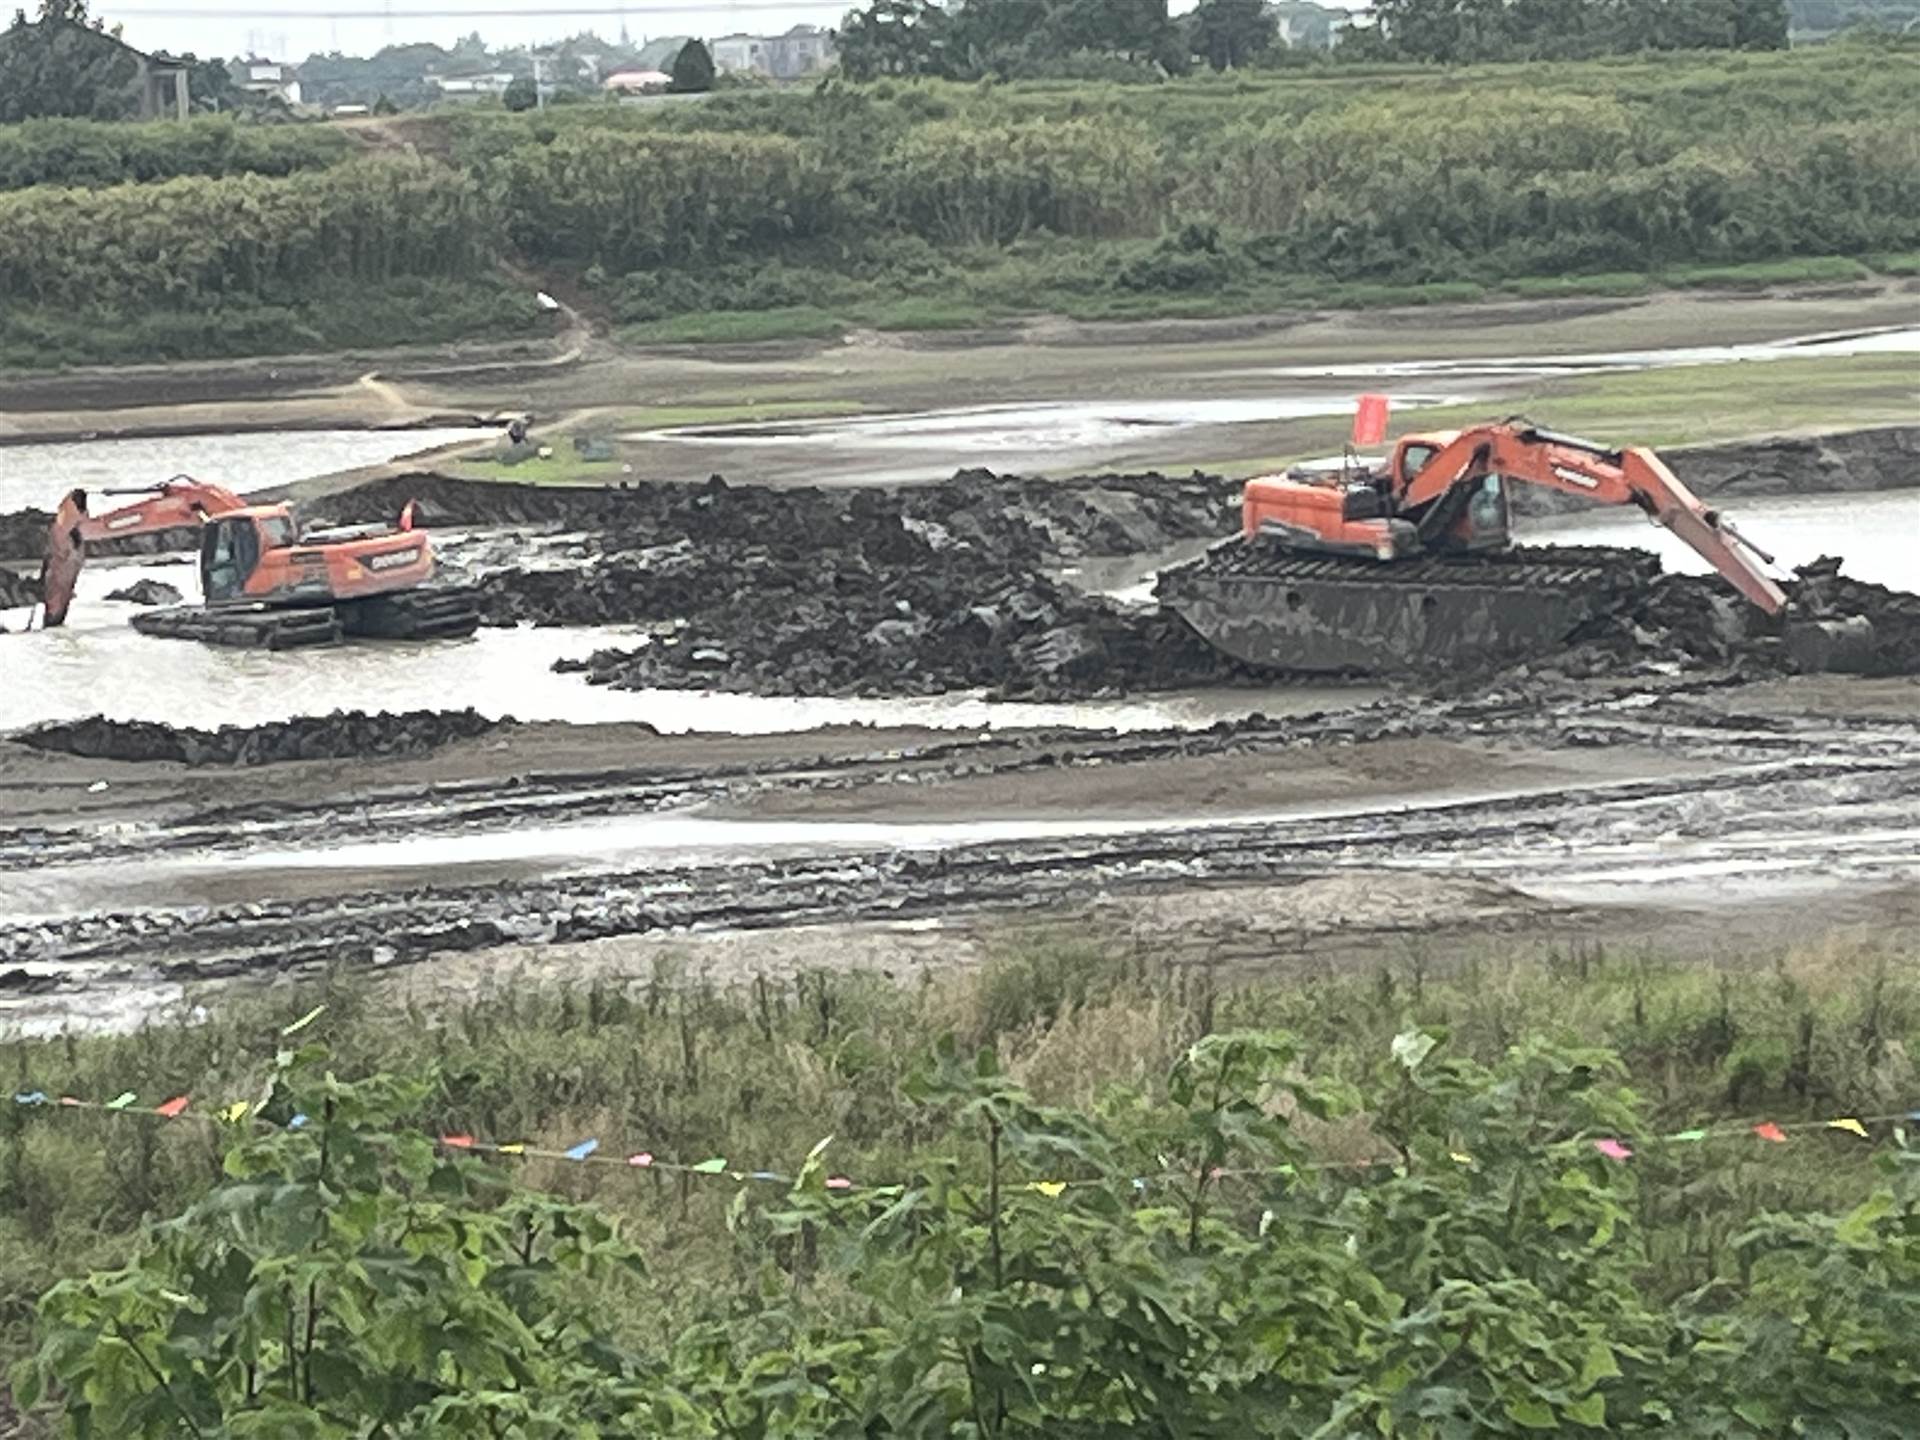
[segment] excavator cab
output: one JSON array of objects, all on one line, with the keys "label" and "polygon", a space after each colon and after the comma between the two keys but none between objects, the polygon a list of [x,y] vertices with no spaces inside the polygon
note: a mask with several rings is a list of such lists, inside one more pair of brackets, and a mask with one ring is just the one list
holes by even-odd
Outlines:
[{"label": "excavator cab", "polygon": [[200,546],[200,575],[204,600],[210,604],[243,598],[247,582],[258,568],[261,552],[260,539],[253,516],[239,513],[209,521],[203,528]]},{"label": "excavator cab", "polygon": [[[1407,517],[1416,521],[1424,548],[1457,553],[1507,549],[1511,542],[1511,522],[1506,478],[1496,472],[1465,478],[1435,499],[1407,511]],[[1391,464],[1392,493],[1404,497],[1426,466],[1457,437],[1456,431],[1404,437],[1396,446]]]}]

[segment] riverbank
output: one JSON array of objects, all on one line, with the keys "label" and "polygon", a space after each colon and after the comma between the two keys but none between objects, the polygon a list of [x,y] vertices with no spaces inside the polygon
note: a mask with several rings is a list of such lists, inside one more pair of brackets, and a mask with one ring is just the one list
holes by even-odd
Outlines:
[{"label": "riverbank", "polygon": [[[553,343],[71,371],[58,376],[0,375],[0,442],[243,430],[420,425],[442,417],[533,413],[538,434],[614,437],[688,426],[737,424],[760,415],[897,413],[971,406],[1271,397],[1277,393],[1325,394],[1334,400],[1324,415],[1169,433],[1142,427],[1098,463],[1138,467],[1319,452],[1338,447],[1356,379],[1280,373],[1340,367],[1468,360],[1491,356],[1555,358],[1773,342],[1789,336],[1831,335],[1913,324],[1920,307],[1914,281],[1759,292],[1686,291],[1633,298],[1511,301],[1352,312],[1297,311],[1238,319],[1092,323],[1040,320],[987,332],[856,334],[842,341],[693,347],[631,345],[568,334]],[[1739,388],[1720,385],[1717,403],[1658,406],[1659,386],[1620,396],[1620,422],[1646,443],[1734,438],[1781,428],[1777,395],[1743,401]],[[770,482],[819,476],[819,457],[786,447],[702,445],[696,453],[654,443],[622,445],[618,468],[584,478],[688,478],[713,471]],[[1822,429],[1911,419],[1911,371],[1858,360],[1793,377],[1800,404],[1824,417]],[[1589,395],[1604,380],[1551,366],[1530,377],[1476,376],[1475,393],[1524,401],[1547,415],[1555,398]],[[1056,474],[1087,463],[1082,449],[1056,439],[1033,468]],[[829,456],[842,479],[883,470],[873,456]]]}]

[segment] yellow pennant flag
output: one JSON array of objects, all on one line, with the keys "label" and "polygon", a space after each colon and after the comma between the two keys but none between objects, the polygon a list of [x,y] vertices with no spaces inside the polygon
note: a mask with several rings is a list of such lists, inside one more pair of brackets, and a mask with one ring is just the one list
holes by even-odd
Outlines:
[{"label": "yellow pennant flag", "polygon": [[229,1124],[236,1124],[245,1119],[250,1111],[250,1104],[243,1100],[234,1102],[219,1112],[222,1119]]},{"label": "yellow pennant flag", "polygon": [[498,1152],[503,1154],[518,1155],[524,1153],[525,1147],[524,1143],[501,1144],[497,1148]]},{"label": "yellow pennant flag", "polygon": [[1863,1139],[1869,1138],[1868,1131],[1859,1119],[1851,1117],[1842,1117],[1827,1121],[1827,1128],[1841,1130],[1855,1135]]},{"label": "yellow pennant flag", "polygon": [[1450,1153],[1450,1158],[1456,1163],[1465,1166],[1470,1166],[1474,1163],[1473,1158],[1468,1153],[1456,1151]]},{"label": "yellow pennant flag", "polygon": [[1066,1190],[1066,1182],[1060,1181],[1035,1181],[1028,1184],[1027,1189],[1040,1193],[1048,1198],[1056,1198]]}]

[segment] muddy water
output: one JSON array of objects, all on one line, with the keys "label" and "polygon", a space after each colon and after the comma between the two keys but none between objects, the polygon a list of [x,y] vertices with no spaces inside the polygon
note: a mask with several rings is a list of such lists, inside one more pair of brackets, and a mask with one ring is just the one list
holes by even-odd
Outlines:
[{"label": "muddy water", "polygon": [[1129,398],[949,408],[899,414],[743,425],[679,427],[625,437],[662,448],[692,467],[749,468],[755,457],[817,471],[842,483],[909,483],[945,478],[962,463],[1030,473],[1065,474],[1107,464],[1125,465],[1149,438],[1156,444],[1175,432],[1196,436],[1218,427],[1351,414],[1356,391],[1386,390],[1397,413],[1522,393],[1534,381],[1561,376],[1870,354],[1920,354],[1920,327],[1906,326],[1745,344],[1554,355],[1494,355],[1459,359],[1272,366],[1218,371],[1210,377],[1222,391],[1245,391],[1258,382],[1265,393],[1208,399]]},{"label": "muddy water", "polygon": [[[687,451],[688,464],[697,464],[701,450],[723,447],[731,454],[777,450],[820,464],[823,475],[833,475],[836,461],[860,466],[860,479],[875,484],[945,479],[961,464],[1005,470],[1043,469],[1053,474],[1098,464],[1139,443],[1141,438],[1219,426],[1349,414],[1355,400],[1347,387],[1295,387],[1292,394],[1216,399],[1091,401],[969,407],[866,417],[664,429],[625,437]],[[1456,387],[1435,387],[1423,393],[1395,393],[1391,399],[1397,411],[1474,398]]]},{"label": "muddy water", "polygon": [[[237,651],[141,636],[128,622],[139,607],[103,598],[140,577],[166,581],[194,598],[194,571],[188,564],[108,564],[85,570],[69,624],[59,631],[0,637],[0,730],[94,714],[212,728],[225,724],[252,724],[336,710],[475,709],[489,716],[594,723],[639,720],[666,732],[779,733],[845,723],[963,728],[1077,725],[1131,730],[1208,724],[1255,710],[1277,715],[1366,702],[1383,693],[1375,687],[1317,685],[1193,693],[1071,705],[992,702],[970,694],[904,699],[790,698],[667,690],[617,691],[552,671],[553,662],[638,643],[635,633],[622,627],[483,629],[468,641],[427,644],[364,642],[302,652]],[[19,631],[30,611],[0,611],[0,625]]]},{"label": "muddy water", "polygon": [[150,485],[181,473],[243,493],[247,491],[388,461],[448,444],[482,438],[485,432],[471,428],[397,431],[302,431],[248,434],[210,434],[0,447],[0,514],[26,508],[51,509],[61,495],[74,488],[94,490]]},{"label": "muddy water", "polygon": [[1920,353],[1920,327],[1903,326],[1827,335],[1813,335],[1751,344],[1680,347],[1653,350],[1542,355],[1519,355],[1394,362],[1375,362],[1281,367],[1235,372],[1299,379],[1478,378],[1533,378],[1789,359],[1835,358],[1859,355]]},{"label": "muddy water", "polygon": [[[1725,509],[1746,536],[1789,570],[1823,556],[1840,556],[1844,573],[1857,579],[1908,590],[1920,588],[1920,489],[1866,494],[1755,498],[1727,502]],[[1631,546],[1656,552],[1667,569],[1682,573],[1710,573],[1707,562],[1677,537],[1633,511],[1608,510],[1516,522],[1519,538],[1530,543]]]}]

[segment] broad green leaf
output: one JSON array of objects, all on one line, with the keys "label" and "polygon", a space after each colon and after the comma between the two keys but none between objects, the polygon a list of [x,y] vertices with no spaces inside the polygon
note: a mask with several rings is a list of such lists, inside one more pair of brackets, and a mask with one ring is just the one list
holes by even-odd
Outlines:
[{"label": "broad green leaf", "polygon": [[1396,1035],[1391,1044],[1392,1056],[1409,1071],[1417,1069],[1437,1044],[1434,1037],[1418,1030],[1412,1030]]},{"label": "broad green leaf", "polygon": [[1541,1401],[1522,1397],[1507,1401],[1504,1407],[1505,1413],[1517,1424],[1529,1429],[1550,1430],[1558,1428],[1558,1423],[1551,1407]]}]

